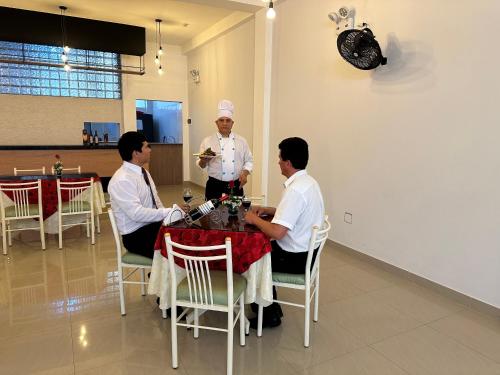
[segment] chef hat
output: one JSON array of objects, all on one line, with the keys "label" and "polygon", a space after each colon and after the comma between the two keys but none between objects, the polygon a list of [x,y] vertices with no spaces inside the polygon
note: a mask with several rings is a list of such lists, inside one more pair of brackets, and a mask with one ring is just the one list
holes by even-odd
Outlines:
[{"label": "chef hat", "polygon": [[219,119],[223,117],[227,117],[228,118],[233,119],[234,107],[232,102],[224,99],[219,102],[218,107],[218,112],[217,119]]}]

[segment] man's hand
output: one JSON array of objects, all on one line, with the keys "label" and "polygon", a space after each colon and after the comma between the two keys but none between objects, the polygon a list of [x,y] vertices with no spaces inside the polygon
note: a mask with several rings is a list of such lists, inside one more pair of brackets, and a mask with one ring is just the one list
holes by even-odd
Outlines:
[{"label": "man's hand", "polygon": [[244,186],[247,182],[247,177],[249,174],[250,173],[246,170],[242,170],[241,174],[240,172],[239,180],[240,184],[240,188]]},{"label": "man's hand", "polygon": [[205,168],[212,159],[211,157],[208,157],[200,155],[199,158],[199,165],[201,168]]},{"label": "man's hand", "polygon": [[266,208],[267,207],[261,206],[252,206],[251,210],[254,214],[258,216],[267,215]]},{"label": "man's hand", "polygon": [[179,205],[184,212],[186,213],[190,211],[190,205],[186,203],[182,203],[184,204]]},{"label": "man's hand", "polygon": [[255,223],[259,218],[257,214],[253,211],[249,211],[245,214],[244,221],[245,219],[245,223],[249,224],[254,225]]}]

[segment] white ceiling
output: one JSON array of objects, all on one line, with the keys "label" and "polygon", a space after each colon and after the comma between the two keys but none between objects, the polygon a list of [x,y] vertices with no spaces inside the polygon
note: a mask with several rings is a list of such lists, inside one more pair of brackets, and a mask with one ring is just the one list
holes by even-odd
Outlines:
[{"label": "white ceiling", "polygon": [[59,14],[59,6],[63,5],[68,7],[66,15],[70,16],[100,20],[139,26],[146,28],[149,36],[154,37],[155,24],[154,20],[158,18],[162,19],[162,41],[166,44],[182,45],[198,34],[235,11],[248,12],[252,13],[266,5],[258,0],[186,0],[182,1],[170,0],[0,0],[0,6],[24,9]]}]

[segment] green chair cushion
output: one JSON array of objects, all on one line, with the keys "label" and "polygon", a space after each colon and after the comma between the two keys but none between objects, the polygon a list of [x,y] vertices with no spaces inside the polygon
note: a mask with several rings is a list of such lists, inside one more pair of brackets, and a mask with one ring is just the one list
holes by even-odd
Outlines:
[{"label": "green chair cushion", "polygon": [[272,275],[273,282],[277,282],[290,284],[301,285],[305,285],[305,274],[291,274],[287,273],[273,272]]},{"label": "green chair cushion", "polygon": [[[65,213],[70,213],[70,203],[68,202],[63,202],[62,205],[62,212]],[[82,211],[89,211],[91,210],[91,206],[89,202],[83,202],[81,206]]]},{"label": "green chair cushion", "polygon": [[[227,275],[226,271],[210,271],[211,278],[211,282],[213,294],[213,303],[219,305],[227,305]],[[233,273],[233,304],[246,288],[247,282],[245,278],[239,274]],[[184,278],[179,284],[177,288],[177,300],[190,301],[188,279]],[[208,283],[207,285],[207,293],[208,291]]]},{"label": "green chair cushion", "polygon": [[[29,215],[26,216],[32,216],[39,215],[39,208],[38,204],[30,204],[29,207]],[[15,206],[9,206],[5,208],[5,216],[8,217],[16,217],[15,210]]]},{"label": "green chair cushion", "polygon": [[121,259],[122,263],[127,264],[139,265],[144,266],[152,266],[152,259],[147,257],[132,253],[128,252],[126,252],[122,257]]}]

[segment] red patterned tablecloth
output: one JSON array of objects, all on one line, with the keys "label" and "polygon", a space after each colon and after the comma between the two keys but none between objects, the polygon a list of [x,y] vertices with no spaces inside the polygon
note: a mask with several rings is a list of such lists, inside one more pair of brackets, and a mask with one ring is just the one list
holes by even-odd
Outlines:
[{"label": "red patterned tablecloth", "polygon": [[[156,240],[155,247],[165,258],[167,254],[164,236],[166,233],[170,233],[173,242],[177,242],[184,245],[193,246],[205,246],[221,244],[225,244],[225,238],[230,236],[232,245],[232,253],[233,271],[237,273],[241,274],[247,271],[251,264],[257,261],[272,250],[270,240],[263,232],[247,232],[243,231],[235,232],[224,230],[211,230],[195,228],[175,228],[162,226],[159,232]],[[210,268],[221,270],[226,270],[226,261],[217,261],[210,264]],[[219,251],[209,252],[202,252],[207,256],[221,253]],[[176,258],[176,263],[183,268],[183,264],[177,262]],[[177,251],[182,252],[178,248]]]},{"label": "red patterned tablecloth", "polygon": [[[58,208],[57,185],[57,179],[41,179],[42,201],[43,219],[45,220],[56,212]],[[28,198],[30,204],[38,204],[38,196],[36,190],[30,190]],[[66,178],[62,177],[60,181],[67,182],[74,182],[87,180],[90,178]],[[32,182],[33,180],[10,180],[0,180],[0,183],[19,183]],[[69,198],[67,191],[61,191],[61,197],[64,202],[68,202]],[[4,192],[12,200],[14,195],[10,192]],[[95,182],[99,181],[99,177],[93,177]]]}]

